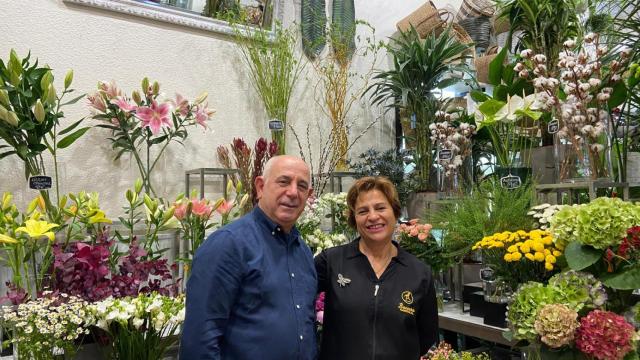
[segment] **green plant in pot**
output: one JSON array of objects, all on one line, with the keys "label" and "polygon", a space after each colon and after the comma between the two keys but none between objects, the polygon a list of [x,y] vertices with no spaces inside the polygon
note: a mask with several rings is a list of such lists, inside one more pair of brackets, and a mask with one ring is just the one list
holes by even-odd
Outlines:
[{"label": "green plant in pot", "polygon": [[270,122],[270,127],[274,126],[278,128],[272,131],[272,140],[278,144],[278,154],[284,154],[286,150],[287,115],[293,89],[305,65],[300,55],[296,54],[295,48],[297,43],[297,28],[293,27],[288,29],[283,28],[281,24],[276,23],[273,32],[266,29],[250,29],[239,24],[234,25],[236,44],[240,51],[241,57],[248,71],[251,82],[263,103]]},{"label": "green plant in pot", "polygon": [[448,77],[453,71],[470,72],[464,61],[468,58],[467,51],[471,47],[458,41],[450,29],[446,29],[438,35],[432,33],[424,39],[421,39],[414,28],[400,34],[399,38],[390,40],[388,50],[392,57],[393,61],[390,69],[378,72],[374,77],[374,83],[369,88],[371,100],[374,105],[386,104],[387,109],[398,109],[406,111],[415,121],[415,140],[414,159],[419,180],[419,190],[434,190],[430,177],[433,159],[433,145],[429,138],[429,125],[435,121],[435,114],[440,108],[440,102],[431,91],[445,88],[459,82],[460,78]]}]

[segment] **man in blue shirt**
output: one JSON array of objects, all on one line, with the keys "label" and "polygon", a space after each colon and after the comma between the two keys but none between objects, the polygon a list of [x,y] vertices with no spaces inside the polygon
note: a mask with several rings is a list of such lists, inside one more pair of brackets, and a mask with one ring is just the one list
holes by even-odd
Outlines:
[{"label": "man in blue shirt", "polygon": [[307,199],[312,193],[309,168],[300,158],[284,155],[271,158],[265,166],[263,175],[256,178],[255,182],[259,203],[250,213],[213,233],[196,252],[191,275],[187,283],[186,317],[182,333],[180,355],[180,360],[220,359],[239,360],[314,360],[316,355],[314,300],[316,293],[316,275],[311,251],[301,238],[294,225],[304,208]]}]

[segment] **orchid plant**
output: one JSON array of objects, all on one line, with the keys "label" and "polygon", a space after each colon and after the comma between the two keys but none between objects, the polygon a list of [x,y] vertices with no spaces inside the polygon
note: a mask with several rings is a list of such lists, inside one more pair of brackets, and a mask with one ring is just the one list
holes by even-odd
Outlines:
[{"label": "orchid plant", "polygon": [[[98,83],[98,91],[87,96],[89,104],[94,112],[93,118],[103,121],[97,126],[111,130],[111,140],[113,149],[117,151],[115,160],[119,159],[124,153],[131,153],[137,166],[142,179],[145,192],[153,196],[157,195],[152,183],[151,173],[156,167],[159,159],[169,144],[173,141],[182,143],[188,136],[187,127],[199,125],[206,129],[208,121],[214,112],[205,102],[208,93],[204,93],[192,102],[177,93],[175,100],[165,100],[161,98],[159,82],[151,84],[148,78],[143,78],[141,86],[143,92],[133,91],[131,97],[124,95],[114,82],[106,82],[102,81]],[[160,145],[160,150],[152,153],[151,148],[155,145]]]}]

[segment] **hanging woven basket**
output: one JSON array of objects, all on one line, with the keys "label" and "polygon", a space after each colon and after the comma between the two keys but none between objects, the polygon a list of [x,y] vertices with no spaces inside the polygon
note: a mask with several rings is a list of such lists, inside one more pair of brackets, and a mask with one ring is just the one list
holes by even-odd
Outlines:
[{"label": "hanging woven basket", "polygon": [[459,21],[460,26],[468,33],[475,44],[476,47],[486,49],[489,47],[492,26],[491,25],[491,18],[486,16],[477,16],[473,17],[469,17],[465,19]]},{"label": "hanging woven basket", "polygon": [[476,78],[479,83],[489,83],[489,69],[490,63],[494,60],[497,55],[498,51],[498,46],[491,46],[483,56],[479,56],[475,58],[474,62],[476,71]]},{"label": "hanging woven basket", "polygon": [[427,36],[433,31],[441,27],[446,21],[442,16],[449,13],[447,12],[438,10],[431,0],[421,6],[406,17],[399,21],[396,25],[398,30],[402,32],[408,31],[413,26],[421,38],[425,38]]},{"label": "hanging woven basket", "polygon": [[498,18],[498,14],[494,14],[494,15],[491,19],[492,24],[493,28],[494,34],[499,34],[507,32],[510,30],[510,23],[508,17],[504,16]]},{"label": "hanging woven basket", "polygon": [[469,17],[484,16],[490,17],[494,15],[495,11],[495,4],[493,0],[464,0],[462,3],[460,8],[456,15],[456,21],[460,21]]}]

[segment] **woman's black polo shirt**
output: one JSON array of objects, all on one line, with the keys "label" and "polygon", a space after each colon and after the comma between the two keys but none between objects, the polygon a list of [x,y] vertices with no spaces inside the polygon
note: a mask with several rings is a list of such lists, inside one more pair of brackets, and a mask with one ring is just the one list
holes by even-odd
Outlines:
[{"label": "woman's black polo shirt", "polygon": [[323,330],[320,356],[320,360],[418,360],[421,354],[425,354],[437,338],[438,318],[434,287],[430,267],[398,246],[398,255],[394,257],[380,279],[376,278],[375,274],[367,258],[358,248],[359,238],[350,243],[325,250],[315,258],[315,264],[318,275],[319,286],[318,291],[326,291]]}]

